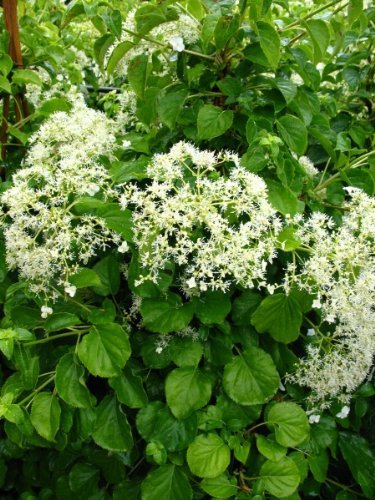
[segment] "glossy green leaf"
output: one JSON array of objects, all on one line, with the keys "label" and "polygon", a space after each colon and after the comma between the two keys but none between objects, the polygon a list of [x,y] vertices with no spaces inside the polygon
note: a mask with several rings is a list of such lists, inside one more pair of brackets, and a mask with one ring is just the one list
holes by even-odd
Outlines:
[{"label": "glossy green leaf", "polygon": [[370,498],[375,495],[375,458],[374,453],[366,440],[362,437],[350,432],[341,432],[339,438],[339,448],[354,477],[361,487],[362,490],[365,495]]},{"label": "glossy green leaf", "polygon": [[130,427],[124,413],[118,404],[115,397],[106,396],[101,402],[97,408],[96,413],[97,414],[96,419],[95,429],[92,435],[93,439],[97,445],[107,450],[121,452],[131,449],[133,445],[133,440]]},{"label": "glossy green leaf", "polygon": [[197,417],[195,413],[183,420],[179,420],[174,417],[167,406],[159,401],[153,401],[139,411],[136,420],[137,430],[145,440],[161,442],[169,452],[183,451],[193,440],[197,431]]},{"label": "glossy green leaf", "polygon": [[227,294],[219,291],[215,291],[213,292],[209,292],[202,296],[196,299],[196,305],[195,314],[203,324],[222,324],[231,309],[231,304],[230,299]]},{"label": "glossy green leaf", "polygon": [[230,452],[229,448],[221,438],[216,433],[210,433],[206,435],[201,434],[195,438],[188,448],[187,453],[187,462],[192,473],[197,476],[203,478],[215,478],[224,472],[230,464]]},{"label": "glossy green leaf", "polygon": [[194,367],[175,368],[167,377],[165,384],[165,392],[168,405],[176,418],[183,419],[189,416],[193,411],[203,407],[207,404],[211,396],[212,385],[210,378],[199,369]]},{"label": "glossy green leaf", "polygon": [[242,405],[248,405],[263,404],[275,394],[278,388],[280,380],[275,366],[270,355],[261,349],[256,347],[250,347],[237,356],[228,364],[224,367],[223,385],[226,392],[234,401]]},{"label": "glossy green leaf", "polygon": [[269,24],[262,21],[257,22],[257,27],[259,39],[260,46],[268,61],[270,65],[273,69],[277,68],[280,58],[280,38],[276,30]]},{"label": "glossy green leaf", "polygon": [[307,130],[305,125],[300,119],[295,116],[291,115],[285,115],[278,120],[277,125],[278,130],[282,138],[290,149],[295,153],[299,155],[303,155],[307,147]]},{"label": "glossy green leaf", "polygon": [[276,442],[273,436],[269,436],[267,437],[260,434],[256,438],[256,445],[258,450],[263,456],[272,461],[277,462],[281,460],[285,456],[287,452],[287,448],[283,446]]},{"label": "glossy green leaf", "polygon": [[293,494],[299,484],[300,478],[298,469],[293,460],[286,457],[277,462],[267,461],[262,465],[260,472],[260,482],[263,488],[271,494],[278,498],[283,498]]},{"label": "glossy green leaf", "polygon": [[128,70],[127,74],[129,83],[131,87],[138,97],[143,98],[145,90],[147,78],[148,56],[144,54],[141,54],[136,56],[129,62],[128,66]]},{"label": "glossy green leaf", "polygon": [[147,404],[148,400],[147,395],[144,389],[141,378],[133,374],[130,368],[125,367],[123,373],[118,377],[109,379],[109,385],[115,390],[118,400],[122,403],[131,408],[142,408]]},{"label": "glossy green leaf", "polygon": [[0,91],[7,92],[5,93],[11,94],[12,92],[10,83],[8,79],[4,76],[0,75]]},{"label": "glossy green leaf", "polygon": [[61,408],[57,397],[49,392],[40,392],[34,397],[31,409],[31,421],[38,434],[48,441],[55,441],[55,437],[60,425]]},{"label": "glossy green leaf", "polygon": [[297,339],[299,335],[300,327],[302,323],[302,313],[300,305],[296,298],[292,295],[286,295],[282,293],[277,293],[266,297],[254,313],[252,317],[252,323],[260,333],[269,332],[274,339],[280,342],[289,343]]},{"label": "glossy green leaf", "polygon": [[82,408],[91,407],[95,401],[95,399],[90,393],[86,386],[84,376],[84,368],[81,366],[73,353],[68,353],[61,358],[56,368],[56,380],[55,378],[56,389],[60,397],[68,404],[75,407]]},{"label": "glossy green leaf", "polygon": [[208,140],[222,135],[232,126],[233,120],[233,111],[227,110],[225,111],[218,107],[210,104],[206,104],[199,111],[197,120],[198,134],[198,138],[201,140]]},{"label": "glossy green leaf", "polygon": [[142,500],[190,500],[193,496],[193,492],[186,475],[178,465],[168,464],[160,467],[149,473],[144,480],[141,487],[142,493]]},{"label": "glossy green leaf", "polygon": [[147,329],[153,332],[162,333],[167,333],[179,331],[188,326],[192,318],[194,312],[194,308],[192,303],[183,304],[180,296],[170,292],[165,298],[157,299],[143,299],[141,306],[141,312],[144,324]]},{"label": "glossy green leaf", "polygon": [[200,484],[201,489],[212,497],[215,498],[222,498],[224,499],[232,497],[237,494],[238,490],[237,482],[235,478],[230,479],[224,474],[222,474],[217,477],[210,479],[207,478],[202,480]]},{"label": "glossy green leaf", "polygon": [[310,428],[306,414],[301,407],[294,403],[290,402],[283,402],[273,405],[268,414],[267,419],[268,424],[273,426],[275,430],[275,434],[277,442],[282,445],[288,447],[295,447],[308,439]]},{"label": "glossy green leaf", "polygon": [[42,86],[42,81],[40,77],[37,72],[32,70],[26,69],[18,69],[13,72],[12,78],[12,82],[21,85],[27,84],[31,84],[39,86]]},{"label": "glossy green leaf", "polygon": [[119,375],[130,355],[131,351],[127,333],[122,329],[120,325],[112,323],[102,325],[98,325],[92,328],[89,334],[85,335],[78,346],[78,355],[81,361],[92,375],[103,377],[115,377]]}]

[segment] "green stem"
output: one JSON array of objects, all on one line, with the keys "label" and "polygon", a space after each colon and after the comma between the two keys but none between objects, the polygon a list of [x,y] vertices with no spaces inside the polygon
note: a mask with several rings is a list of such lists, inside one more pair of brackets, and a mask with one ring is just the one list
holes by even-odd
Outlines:
[{"label": "green stem", "polygon": [[257,424],[244,432],[244,435],[248,435],[256,429],[262,426],[267,425],[267,422],[262,422],[258,424]]},{"label": "green stem", "polygon": [[284,28],[280,29],[279,32],[283,32],[293,28],[296,26],[298,26],[301,22],[305,21],[310,18],[324,10],[332,6],[337,4],[337,0],[333,0],[327,4],[316,9],[307,14],[303,17],[300,19],[295,21],[288,25]]},{"label": "green stem", "polygon": [[325,181],[317,185],[314,189],[315,192],[319,192],[340,177],[341,173],[341,171],[343,171],[350,168],[357,168],[361,166],[367,162],[363,161],[365,160],[370,156],[374,154],[375,154],[375,150],[365,154],[358,158],[353,162],[348,165],[338,172],[333,175]]},{"label": "green stem", "polygon": [[29,346],[41,344],[58,339],[76,335],[80,335],[86,332],[79,331],[76,331],[72,332],[68,332],[41,339],[29,342],[24,343],[23,346],[27,347]]},{"label": "green stem", "polygon": [[21,405],[22,405],[29,401],[29,400],[33,399],[35,395],[43,389],[53,381],[55,377],[55,374],[48,379],[31,393],[18,403],[16,404]]},{"label": "green stem", "polygon": [[187,49],[184,49],[183,52],[188,54],[200,57],[207,60],[215,61],[215,57],[198,52]]},{"label": "green stem", "polygon": [[350,487],[349,487],[331,479],[327,478],[326,478],[325,482],[327,482],[339,487],[345,491],[347,491],[356,495],[362,498],[367,498],[366,496],[354,490]]}]

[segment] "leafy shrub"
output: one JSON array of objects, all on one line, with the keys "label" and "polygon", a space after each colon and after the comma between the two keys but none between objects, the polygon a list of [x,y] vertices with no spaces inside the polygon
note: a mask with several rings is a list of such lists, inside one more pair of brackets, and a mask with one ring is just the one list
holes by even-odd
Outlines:
[{"label": "leafy shrub", "polygon": [[[0,484],[3,498],[177,500],[212,498],[372,498],[375,494],[374,442],[370,430],[374,416],[372,366],[375,349],[374,320],[374,115],[371,99],[374,89],[374,8],[357,0],[346,2],[230,1],[190,0],[178,2],[62,2],[52,0],[18,3],[24,68],[19,68],[8,54],[9,37],[3,28],[0,37],[0,87],[3,117],[2,152],[4,177],[1,185],[0,320],[1,384]],[[30,110],[19,107],[25,93]]]}]

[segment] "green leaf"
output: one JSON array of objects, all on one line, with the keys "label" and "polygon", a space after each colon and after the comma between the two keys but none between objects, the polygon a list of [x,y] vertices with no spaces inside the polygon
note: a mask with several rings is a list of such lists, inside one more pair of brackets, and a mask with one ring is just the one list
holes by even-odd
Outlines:
[{"label": "green leaf", "polygon": [[289,146],[291,150],[299,155],[303,155],[307,147],[307,130],[305,124],[298,118],[292,115],[285,115],[278,120],[277,125],[278,130],[281,136],[285,143]]},{"label": "green leaf", "polygon": [[348,10],[348,21],[349,25],[352,25],[354,21],[355,21],[360,17],[363,12],[363,0],[351,0],[349,1]]},{"label": "green leaf", "polygon": [[258,450],[263,456],[272,461],[277,462],[279,461],[286,455],[287,449],[286,447],[282,446],[275,441],[273,435],[271,439],[270,435],[266,437],[260,434],[256,438],[256,443]]},{"label": "green leaf", "polygon": [[100,476],[100,472],[98,468],[86,463],[76,463],[72,468],[69,474],[69,486],[74,494],[86,497],[97,489],[97,485]]},{"label": "green leaf", "polygon": [[307,459],[308,461],[309,467],[315,480],[318,482],[322,483],[326,480],[329,462],[329,457],[327,451],[323,450],[319,455],[309,455]]},{"label": "green leaf", "polygon": [[[126,41],[119,43],[114,49],[109,57],[108,62],[106,69],[108,75],[111,75],[113,73],[121,59],[135,46],[132,42],[126,40]],[[104,45],[103,47],[103,51],[108,49]],[[105,57],[105,53],[103,57]],[[108,42],[109,44],[109,39]]]},{"label": "green leaf", "polygon": [[324,20],[320,19],[312,19],[302,23],[306,27],[312,41],[314,49],[314,63],[316,64],[325,58],[326,52],[329,44],[330,38],[330,34],[329,29],[327,24]]},{"label": "green leaf", "polygon": [[170,292],[165,298],[155,299],[143,299],[140,309],[144,325],[150,331],[158,333],[167,333],[179,331],[188,326],[193,316],[194,311],[194,307],[192,303],[183,304],[180,296]]},{"label": "green leaf", "polygon": [[167,464],[157,468],[149,473],[141,484],[142,500],[190,500],[193,496],[193,492],[189,482],[185,474],[178,465]]},{"label": "green leaf", "polygon": [[33,84],[38,86],[42,86],[44,84],[43,83],[37,72],[27,69],[18,69],[13,72],[12,78],[12,82],[20,85],[29,84]]},{"label": "green leaf", "polygon": [[277,68],[280,58],[280,38],[276,30],[269,24],[265,22],[260,21],[256,23],[258,31],[259,40],[260,46],[268,61],[272,68],[275,69]]},{"label": "green leaf", "polygon": [[142,99],[144,95],[147,78],[148,55],[141,54],[136,56],[129,62],[127,74],[128,80],[131,87],[138,97]]},{"label": "green leaf", "polygon": [[248,405],[263,404],[275,394],[279,386],[280,379],[275,366],[272,360],[271,356],[258,347],[250,347],[237,357],[224,367],[223,385],[226,392],[234,401],[242,405]]},{"label": "green leaf", "polygon": [[207,404],[211,396],[212,387],[210,378],[200,370],[194,367],[184,367],[174,369],[167,377],[165,384],[166,400],[174,416],[179,419],[183,419],[187,417],[194,411],[201,408]]},{"label": "green leaf", "polygon": [[146,441],[156,441],[162,443],[168,452],[173,452],[185,450],[192,441],[196,435],[197,429],[197,417],[195,412],[189,417],[183,420],[176,419],[165,404],[158,401],[153,401],[139,411],[136,420],[137,430]]},{"label": "green leaf", "polygon": [[339,436],[339,448],[345,460],[348,465],[353,476],[360,486],[363,492],[368,498],[372,498],[375,494],[375,456],[367,441],[363,437],[347,432],[341,432]]},{"label": "green leaf", "polygon": [[217,498],[221,498],[225,499],[236,495],[238,491],[237,482],[235,478],[229,479],[226,474],[222,474],[217,477],[209,479],[203,479],[200,484],[201,489],[212,497],[216,499]]},{"label": "green leaf", "polygon": [[259,333],[269,332],[272,337],[276,340],[283,343],[289,343],[297,339],[299,335],[300,327],[302,323],[302,313],[300,305],[298,301],[292,294],[286,295],[282,293],[278,293],[265,298],[252,316],[252,323]]},{"label": "green leaf", "polygon": [[108,255],[94,265],[93,269],[99,277],[101,283],[100,287],[95,287],[93,291],[99,295],[105,296],[110,294],[114,295],[118,292],[120,285],[120,271],[118,257],[113,255]]},{"label": "green leaf", "polygon": [[292,494],[296,489],[300,481],[300,477],[298,469],[295,463],[289,458],[285,457],[278,462],[266,461],[262,466],[260,470],[260,483],[264,489],[277,498],[283,498]]},{"label": "green leaf", "polygon": [[255,292],[247,290],[238,297],[233,301],[232,311],[231,315],[234,323],[240,326],[246,326],[251,324],[251,318],[253,313],[256,309],[260,303],[262,299],[261,295]]},{"label": "green leaf", "polygon": [[172,9],[168,9],[164,8],[161,4],[157,5],[146,4],[139,7],[135,15],[136,24],[137,28],[137,32],[144,35],[157,26],[163,23],[177,19],[178,15],[176,11]]},{"label": "green leaf", "polygon": [[122,28],[122,18],[121,13],[119,10],[115,9],[116,10],[111,11],[105,16],[105,20],[107,25],[109,29],[116,37],[116,38],[120,40],[121,36]]},{"label": "green leaf", "polygon": [[273,405],[268,414],[267,419],[267,423],[275,428],[275,434],[277,442],[283,446],[288,447],[295,447],[308,439],[310,428],[306,414],[297,404],[290,402],[282,402]]},{"label": "green leaf", "polygon": [[119,401],[131,408],[142,408],[147,405],[148,400],[147,395],[144,389],[141,378],[133,374],[130,368],[125,367],[124,373],[117,377],[109,379],[109,384],[115,391]]},{"label": "green leaf", "polygon": [[304,203],[297,198],[296,194],[291,191],[291,189],[284,186],[279,182],[272,180],[267,180],[268,194],[269,200],[272,206],[278,211],[284,215],[288,214],[293,216],[297,213],[303,212],[304,208]]},{"label": "green leaf", "polygon": [[113,230],[124,238],[126,241],[131,242],[133,237],[132,226],[132,214],[130,210],[122,210],[118,204],[114,203],[109,203],[104,206],[97,209],[98,216],[105,220],[106,224],[108,228]]},{"label": "green leaf", "polygon": [[71,104],[64,99],[60,98],[53,98],[43,102],[39,108],[38,106],[38,113],[42,114],[43,115],[48,116],[51,114],[59,111],[68,112],[70,111],[72,107]]},{"label": "green leaf", "polygon": [[215,478],[224,472],[230,464],[230,449],[220,437],[215,433],[210,433],[206,435],[201,434],[195,438],[188,448],[187,453],[187,462],[192,473],[197,476],[203,478]]},{"label": "green leaf", "polygon": [[171,346],[171,359],[177,366],[182,367],[190,367],[197,366],[203,354],[203,348],[202,344],[198,341],[188,337],[184,338],[175,337]]},{"label": "green leaf", "polygon": [[235,35],[239,28],[239,19],[237,16],[233,17],[229,16],[223,16],[219,18],[219,19],[215,28],[214,34],[216,46],[217,50],[222,50],[227,44],[231,38]]},{"label": "green leaf", "polygon": [[375,183],[374,179],[371,175],[368,170],[364,169],[349,169],[344,172],[350,182],[350,185],[362,189],[366,193],[371,196],[375,193]]},{"label": "green leaf", "polygon": [[296,97],[297,93],[297,85],[291,81],[283,78],[277,78],[273,81],[282,94],[287,104],[289,104]]},{"label": "green leaf", "polygon": [[199,111],[197,120],[198,134],[198,138],[201,140],[209,140],[222,135],[232,126],[233,120],[233,111],[229,110],[224,110],[223,109],[210,104],[206,104]]},{"label": "green leaf", "polygon": [[[95,60],[102,71],[104,62],[106,54],[109,48],[114,44],[115,38],[113,35],[106,33],[101,37],[95,40],[93,48]],[[110,58],[109,58],[107,70],[110,74],[108,67],[110,62]],[[118,44],[113,51],[111,57],[113,56],[113,53],[118,47]],[[121,46],[124,42],[119,44]],[[117,64],[118,60],[116,63]]]},{"label": "green leaf", "polygon": [[169,91],[164,91],[159,97],[157,105],[157,108],[160,119],[163,124],[167,125],[169,129],[173,130],[175,126],[178,117],[183,107],[186,98],[188,94],[187,90],[183,87],[176,90],[176,85],[167,90]]},{"label": "green leaf", "polygon": [[55,437],[60,425],[60,418],[61,410],[59,402],[56,396],[48,392],[40,392],[34,397],[31,409],[31,421],[38,434],[48,441],[55,441]]},{"label": "green leaf", "polygon": [[108,377],[115,377],[120,375],[121,371],[130,355],[131,351],[127,333],[123,329],[120,325],[113,323],[109,323],[95,326],[91,329],[89,334],[85,335],[78,346],[78,355],[81,361],[93,376]]},{"label": "green leaf", "polygon": [[79,268],[77,272],[69,277],[69,282],[74,285],[77,289],[89,287],[101,287],[101,282],[99,276],[93,269],[85,268]]},{"label": "green leaf", "polygon": [[96,400],[86,387],[84,377],[84,369],[78,362],[74,354],[72,353],[68,353],[61,358],[56,368],[56,377],[55,379],[56,389],[60,397],[68,404],[74,407],[83,408],[91,407]]},{"label": "green leaf", "polygon": [[67,328],[73,326],[81,324],[80,320],[75,314],[64,312],[58,312],[60,313],[55,313],[48,317],[45,322],[44,325],[46,332],[52,332],[62,330]]},{"label": "green leaf", "polygon": [[3,53],[0,53],[0,72],[6,77],[10,72],[13,66],[13,61],[11,57],[7,54]]},{"label": "green leaf", "polygon": [[133,447],[133,440],[130,427],[125,415],[117,402],[115,397],[110,396],[106,396],[99,405],[96,412],[97,413],[95,429],[92,435],[93,439],[98,446],[111,451],[120,452],[127,451]]},{"label": "green leaf", "polygon": [[209,292],[196,299],[195,303],[196,305],[195,314],[202,323],[207,325],[214,324],[222,324],[229,313],[231,309],[231,304],[229,296],[223,292],[217,291]]},{"label": "green leaf", "polygon": [[0,91],[3,91],[9,94],[13,93],[12,92],[10,83],[7,78],[1,75],[0,76]]}]

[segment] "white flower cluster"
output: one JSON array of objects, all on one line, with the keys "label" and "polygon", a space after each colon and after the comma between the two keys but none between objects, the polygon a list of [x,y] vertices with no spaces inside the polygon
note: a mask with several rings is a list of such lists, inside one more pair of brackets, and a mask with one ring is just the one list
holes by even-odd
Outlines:
[{"label": "white flower cluster", "polygon": [[122,58],[117,68],[118,74],[126,75],[129,61],[139,54],[147,54],[151,58],[152,54],[158,51],[162,48],[163,52],[167,51],[171,57],[176,52],[184,51],[185,45],[191,44],[197,41],[199,37],[200,25],[196,19],[187,14],[180,14],[178,19],[162,23],[148,32],[145,38],[134,37],[131,33],[137,33],[135,16],[136,10],[129,12],[123,26],[122,36],[119,42],[129,41],[135,44],[133,48]]},{"label": "white flower cluster", "polygon": [[98,155],[109,154],[113,147],[115,139],[112,133],[112,124],[103,113],[88,108],[82,100],[77,100],[69,113],[61,112],[54,113],[31,139],[32,144],[23,167],[13,177],[13,186],[1,196],[0,201],[3,208],[4,233],[6,244],[6,259],[10,269],[19,269],[20,276],[29,282],[32,291],[52,299],[58,297],[54,287],[57,284],[63,287],[68,295],[73,296],[76,290],[69,282],[69,277],[77,268],[79,264],[85,264],[100,250],[104,250],[111,241],[120,245],[120,239],[106,227],[105,221],[95,216],[87,214],[80,216],[74,215],[71,210],[78,198],[84,196],[92,196],[99,192],[105,198],[112,193],[109,177],[106,170],[98,161]]},{"label": "white flower cluster", "polygon": [[309,177],[315,177],[319,172],[319,171],[314,165],[310,158],[306,156],[300,156],[298,160],[301,166]]},{"label": "white flower cluster", "polygon": [[[375,264],[374,247],[375,225],[375,199],[356,189],[350,187],[351,200],[344,207],[346,211],[340,228],[334,228],[334,221],[322,213],[315,213],[296,230],[296,235],[309,253],[300,271],[293,264],[288,267],[286,283],[287,291],[293,284],[315,295],[313,307],[321,313],[324,328],[317,328],[318,342],[308,346],[307,357],[300,364],[297,371],[288,379],[312,389],[310,403],[320,409],[328,407],[334,398],[345,404],[350,400],[350,396],[365,379],[371,368],[375,352],[375,312],[373,308],[375,301]],[[323,329],[329,333],[321,333]]]},{"label": "white flower cluster", "polygon": [[[265,285],[265,274],[267,265],[275,257],[277,236],[281,224],[268,200],[266,184],[261,178],[240,167],[238,155],[226,151],[216,154],[210,151],[201,151],[185,141],[174,145],[168,154],[156,154],[148,168],[148,175],[154,180],[143,192],[135,186],[127,186],[120,200],[122,207],[134,206],[133,219],[135,236],[134,240],[139,248],[140,263],[148,271],[139,283],[148,280],[157,283],[160,272],[171,262],[182,268],[183,277],[181,285],[186,294],[191,295],[210,290],[227,290],[231,283],[237,283],[249,288]],[[232,167],[228,176],[219,175],[219,171],[224,170],[227,162],[231,162]]]}]

